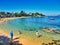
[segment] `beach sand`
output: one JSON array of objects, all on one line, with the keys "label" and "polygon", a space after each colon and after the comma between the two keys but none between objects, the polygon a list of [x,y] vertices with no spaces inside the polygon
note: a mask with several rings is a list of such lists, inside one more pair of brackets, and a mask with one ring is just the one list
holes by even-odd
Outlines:
[{"label": "beach sand", "polygon": [[[14,33],[14,38],[18,38],[19,43],[23,44],[24,45],[42,45],[42,43],[46,43],[46,44],[50,42],[52,42],[52,38],[46,37],[43,36],[38,38],[34,35],[30,36],[29,34],[28,36],[23,34],[19,35],[20,34],[15,35]],[[9,36],[10,34],[5,31],[4,31],[0,29],[0,36],[5,36],[9,38],[11,37]]]},{"label": "beach sand", "polygon": [[1,23],[5,22],[9,20],[16,19],[15,17],[11,18],[2,18],[0,19],[0,23]]}]

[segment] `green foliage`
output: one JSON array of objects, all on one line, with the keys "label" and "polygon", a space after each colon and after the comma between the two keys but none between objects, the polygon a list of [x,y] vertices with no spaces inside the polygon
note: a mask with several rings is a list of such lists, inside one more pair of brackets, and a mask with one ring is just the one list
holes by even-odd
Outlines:
[{"label": "green foliage", "polygon": [[14,13],[14,17],[18,17],[20,15],[18,13]]},{"label": "green foliage", "polygon": [[4,15],[6,13],[4,12],[0,12],[0,15]]},{"label": "green foliage", "polygon": [[3,17],[5,14],[5,12],[0,12],[0,17]]},{"label": "green foliage", "polygon": [[0,12],[0,18],[1,16],[4,17],[16,17],[27,16],[35,17],[35,16],[39,17],[40,16],[46,16],[41,13],[35,12],[37,13],[31,13],[27,14],[26,12],[22,11],[20,13],[14,12],[16,13],[6,12]]}]

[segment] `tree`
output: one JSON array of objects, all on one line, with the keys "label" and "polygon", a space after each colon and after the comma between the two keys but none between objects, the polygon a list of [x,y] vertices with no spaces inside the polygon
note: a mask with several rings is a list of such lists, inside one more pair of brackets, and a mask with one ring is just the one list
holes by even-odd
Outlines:
[{"label": "tree", "polygon": [[19,14],[18,13],[14,13],[15,18],[16,17],[19,17]]},{"label": "tree", "polygon": [[20,16],[28,16],[27,13],[26,13],[23,11],[21,11],[20,14]]},{"label": "tree", "polygon": [[46,16],[41,13],[36,12],[35,15],[36,16]]},{"label": "tree", "polygon": [[35,13],[32,13],[31,16],[35,16]]},{"label": "tree", "polygon": [[41,14],[37,12],[36,11],[35,16],[39,16]]},{"label": "tree", "polygon": [[16,13],[6,12],[0,12],[0,17],[16,17],[27,16],[33,16],[31,17],[35,16],[39,16],[37,17],[42,16],[46,16],[44,15],[43,14],[38,12],[34,13],[31,13],[31,12],[27,14],[26,12],[22,11],[20,13],[14,12]]},{"label": "tree", "polygon": [[5,15],[5,12],[0,12],[0,15]]},{"label": "tree", "polygon": [[0,12],[0,17],[5,17],[5,12]]},{"label": "tree", "polygon": [[40,13],[41,16],[46,16],[44,14]]}]

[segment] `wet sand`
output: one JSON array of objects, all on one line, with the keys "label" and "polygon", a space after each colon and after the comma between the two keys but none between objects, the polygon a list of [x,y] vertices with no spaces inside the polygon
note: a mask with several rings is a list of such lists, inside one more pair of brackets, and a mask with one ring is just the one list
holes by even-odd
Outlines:
[{"label": "wet sand", "polygon": [[20,17],[12,17],[10,18],[2,18],[0,19],[0,23],[6,22],[6,21],[18,18]]}]

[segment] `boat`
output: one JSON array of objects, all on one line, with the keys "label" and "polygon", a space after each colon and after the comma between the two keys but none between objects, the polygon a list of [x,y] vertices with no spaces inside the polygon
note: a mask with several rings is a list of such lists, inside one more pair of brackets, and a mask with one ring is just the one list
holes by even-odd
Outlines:
[{"label": "boat", "polygon": [[55,18],[50,18],[50,20],[55,20]]}]

